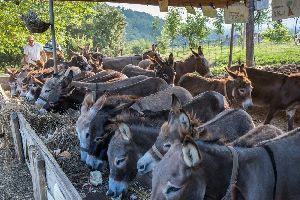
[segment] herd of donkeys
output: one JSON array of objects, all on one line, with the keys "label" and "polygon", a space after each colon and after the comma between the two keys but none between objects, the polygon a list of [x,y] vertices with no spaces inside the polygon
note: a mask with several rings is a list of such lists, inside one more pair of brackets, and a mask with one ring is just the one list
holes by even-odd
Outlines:
[{"label": "herd of donkeys", "polygon": [[[273,199],[292,200],[300,199],[300,172],[298,164],[300,163],[300,128],[293,129],[296,111],[300,104],[300,73],[287,75],[265,71],[240,65],[226,69],[228,76],[217,79],[212,78],[208,62],[205,57],[200,46],[197,53],[191,49],[192,55],[182,61],[175,61],[172,54],[166,59],[161,58],[155,51],[149,51],[141,55],[117,57],[105,57],[98,52],[92,52],[83,48],[81,53],[74,53],[70,61],[58,60],[59,72],[53,73],[53,60],[49,59],[42,70],[32,66],[21,69],[6,69],[10,75],[9,83],[12,96],[23,96],[27,101],[35,104],[41,113],[50,111],[63,112],[70,108],[80,110],[80,115],[76,123],[76,129],[80,143],[80,152],[81,160],[94,170],[102,170],[104,161],[109,163],[109,188],[106,195],[118,199],[128,191],[129,183],[138,177],[147,181],[151,189],[151,200],[171,199],[193,200],[198,199],[226,199],[269,200]],[[267,106],[269,110],[263,125],[255,126],[251,117],[246,111],[254,106]],[[269,125],[274,115],[281,110],[286,111],[288,122],[288,132],[284,132],[275,126]],[[231,108],[235,104],[240,108]]]}]

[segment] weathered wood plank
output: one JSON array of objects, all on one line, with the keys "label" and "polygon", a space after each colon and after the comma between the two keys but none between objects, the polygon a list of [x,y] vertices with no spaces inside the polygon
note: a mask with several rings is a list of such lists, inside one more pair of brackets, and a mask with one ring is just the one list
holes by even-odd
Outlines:
[{"label": "weathered wood plank", "polygon": [[53,198],[55,199],[80,200],[81,198],[79,194],[65,174],[60,167],[52,155],[42,141],[36,134],[29,124],[23,116],[22,114],[18,113],[18,115],[20,126],[20,132],[22,133],[22,137],[24,137],[26,141],[26,145],[34,144],[37,148],[43,158],[45,162],[45,170],[48,188],[49,199]]},{"label": "weathered wood plank", "polygon": [[36,146],[35,145],[31,145],[29,149],[29,157],[31,168],[30,170],[32,178],[33,188],[34,194],[34,198],[40,200],[47,200],[47,186],[46,179],[45,166],[45,162],[43,157]]},{"label": "weathered wood plank", "polygon": [[10,124],[12,132],[13,139],[15,151],[16,156],[17,160],[21,163],[24,163],[25,161],[23,150],[21,135],[20,131],[20,127],[17,113],[13,112],[15,113],[11,113],[11,117]]}]

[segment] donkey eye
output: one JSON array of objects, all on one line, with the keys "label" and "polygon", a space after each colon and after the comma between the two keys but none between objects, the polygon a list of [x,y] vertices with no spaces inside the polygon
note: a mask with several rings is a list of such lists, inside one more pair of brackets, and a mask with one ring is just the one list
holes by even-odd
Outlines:
[{"label": "donkey eye", "polygon": [[52,90],[45,90],[46,93],[50,92]]},{"label": "donkey eye", "polygon": [[182,187],[178,187],[173,185],[169,182],[167,184],[166,190],[165,188],[164,194],[167,198],[168,199],[173,197],[177,195],[176,194],[181,188]]},{"label": "donkey eye", "polygon": [[240,94],[241,93],[245,93],[245,89],[239,89]]},{"label": "donkey eye", "polygon": [[171,144],[170,143],[167,143],[163,144],[163,146],[165,149],[169,149],[171,146]]},{"label": "donkey eye", "polygon": [[124,157],[116,158],[115,163],[116,166],[120,166],[121,165],[125,162],[126,158],[125,155]]},{"label": "donkey eye", "polygon": [[179,190],[181,189],[173,186],[170,186],[167,190],[166,192],[167,194],[178,191]]}]

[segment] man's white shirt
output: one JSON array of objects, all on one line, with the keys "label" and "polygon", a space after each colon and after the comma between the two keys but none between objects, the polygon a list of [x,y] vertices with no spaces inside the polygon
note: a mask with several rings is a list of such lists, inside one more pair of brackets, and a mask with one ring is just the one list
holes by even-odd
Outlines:
[{"label": "man's white shirt", "polygon": [[28,56],[28,62],[30,63],[34,63],[31,61],[35,61],[40,60],[40,53],[43,49],[43,47],[40,43],[36,43],[36,41],[33,46],[29,46],[31,45],[27,44],[24,49],[24,54]]}]

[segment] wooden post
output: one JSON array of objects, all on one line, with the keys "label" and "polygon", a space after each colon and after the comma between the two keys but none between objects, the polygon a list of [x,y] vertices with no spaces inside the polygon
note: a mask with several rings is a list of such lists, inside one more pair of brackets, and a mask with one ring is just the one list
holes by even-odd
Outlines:
[{"label": "wooden post", "polygon": [[36,146],[35,145],[31,145],[29,151],[29,155],[31,163],[31,169],[33,186],[34,194],[34,198],[36,199],[43,200],[47,200],[47,187],[46,174],[45,161],[43,157]]},{"label": "wooden post", "polygon": [[52,40],[53,52],[54,68],[54,73],[57,73],[58,72],[57,65],[57,59],[56,42],[55,32],[54,19],[53,2],[53,0],[49,0],[49,8],[50,20],[51,26]]},{"label": "wooden post", "polygon": [[232,63],[232,57],[233,51],[233,47],[234,33],[234,23],[233,23],[231,28],[231,32],[230,45],[230,51],[229,56],[228,67],[231,67]]},{"label": "wooden post", "polygon": [[254,0],[248,0],[249,15],[248,22],[246,25],[246,65],[249,67],[254,67],[255,63],[254,62]]},{"label": "wooden post", "polygon": [[20,163],[24,163],[25,161],[22,144],[20,129],[20,126],[18,117],[17,113],[13,112],[12,114],[11,112],[11,120],[10,122],[12,133],[14,143],[15,153],[17,158]]}]

